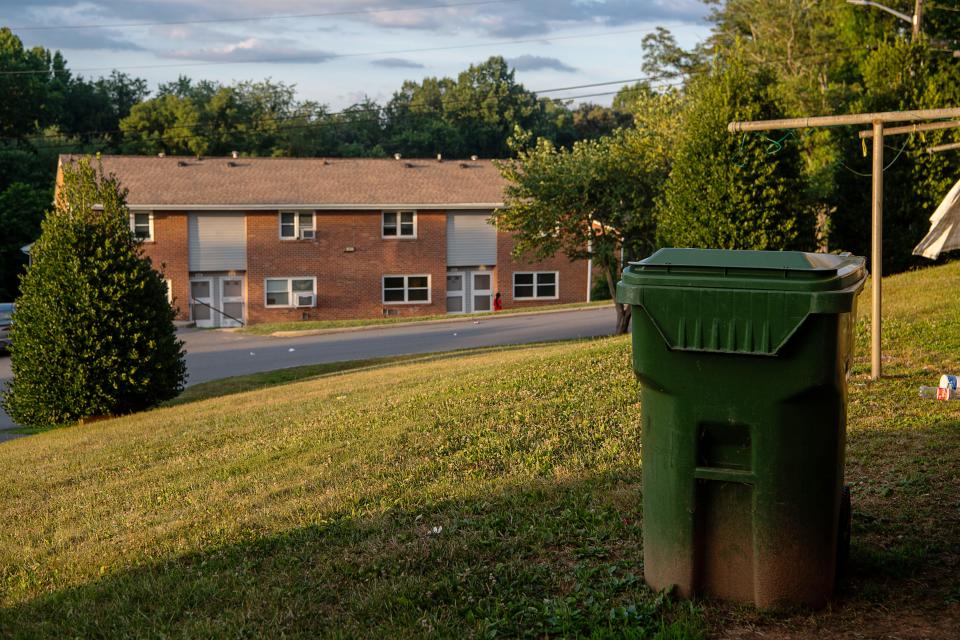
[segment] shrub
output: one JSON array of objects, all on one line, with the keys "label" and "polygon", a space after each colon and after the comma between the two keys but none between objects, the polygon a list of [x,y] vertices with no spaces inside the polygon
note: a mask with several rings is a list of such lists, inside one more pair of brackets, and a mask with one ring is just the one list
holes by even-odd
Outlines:
[{"label": "shrub", "polygon": [[12,330],[11,364],[15,376],[3,398],[4,408],[22,425],[39,427],[69,423],[85,417],[140,411],[179,394],[186,378],[182,344],[176,337],[173,324],[174,312],[167,301],[165,282],[142,251],[130,228],[124,190],[113,176],[106,176],[87,159],[62,165],[62,179],[54,208],[43,221],[41,235],[32,250],[32,263],[23,278]]}]

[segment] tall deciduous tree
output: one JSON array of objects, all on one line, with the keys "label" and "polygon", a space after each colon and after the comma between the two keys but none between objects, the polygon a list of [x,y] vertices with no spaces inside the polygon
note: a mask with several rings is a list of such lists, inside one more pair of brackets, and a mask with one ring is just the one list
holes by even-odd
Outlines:
[{"label": "tall deciduous tree", "polygon": [[16,422],[30,426],[65,424],[90,416],[126,413],[144,409],[179,394],[186,378],[182,346],[173,327],[174,311],[168,303],[163,278],[152,266],[130,228],[124,190],[113,176],[105,176],[86,159],[73,166],[64,165],[62,181],[54,210],[44,219],[41,236],[32,249],[33,260],[23,279],[21,297],[17,300],[12,337],[12,366],[14,377],[3,397],[3,405]]},{"label": "tall deciduous tree", "polygon": [[[24,137],[54,122],[59,114],[59,104],[56,109],[49,99],[49,82],[57,77],[52,67],[54,60],[47,51],[39,48],[25,49],[20,39],[5,26],[0,31],[0,69],[4,72],[0,77],[0,137]],[[58,53],[57,60],[62,63]],[[59,72],[63,73],[62,64]]]},{"label": "tall deciduous tree", "polygon": [[[500,163],[500,172],[508,181],[504,207],[493,214],[498,228],[514,233],[516,254],[543,258],[561,252],[572,260],[591,259],[606,281],[609,292],[614,297],[622,256],[628,258],[642,257],[652,251],[655,233],[654,202],[668,171],[670,133],[677,103],[675,95],[653,97],[647,107],[639,110],[637,128],[616,130],[611,136],[576,142],[570,149],[560,148],[542,137],[529,147],[530,135],[519,132],[513,140],[518,151],[516,160]],[[616,332],[625,333],[629,325],[630,306],[616,304]]]}]

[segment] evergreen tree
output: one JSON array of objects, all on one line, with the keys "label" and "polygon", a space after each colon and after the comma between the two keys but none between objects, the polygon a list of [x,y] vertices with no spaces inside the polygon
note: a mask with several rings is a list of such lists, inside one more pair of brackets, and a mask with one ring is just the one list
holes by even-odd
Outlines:
[{"label": "evergreen tree", "polygon": [[12,330],[11,361],[14,377],[3,397],[3,405],[16,422],[29,426],[65,424],[90,416],[122,414],[141,410],[178,395],[186,379],[182,343],[176,337],[173,324],[174,312],[167,301],[165,284],[131,232],[124,191],[114,176],[106,176],[86,158],[73,164],[64,164],[54,210],[43,220],[41,234],[32,251],[33,262],[23,278]]},{"label": "evergreen tree", "polygon": [[801,160],[796,142],[790,140],[790,132],[769,136],[753,134],[733,136],[725,129],[729,121],[772,119],[782,116],[770,93],[771,75],[748,68],[737,56],[717,60],[711,74],[695,79],[690,88],[688,103],[683,113],[671,170],[658,209],[658,235],[665,246],[741,249],[813,249],[813,216],[805,204]]}]

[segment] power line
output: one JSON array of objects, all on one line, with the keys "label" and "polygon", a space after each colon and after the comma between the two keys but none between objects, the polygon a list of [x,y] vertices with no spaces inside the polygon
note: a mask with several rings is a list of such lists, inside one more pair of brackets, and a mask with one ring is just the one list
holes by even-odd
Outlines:
[{"label": "power line", "polygon": [[[479,43],[369,52],[363,52],[339,54],[330,54],[323,61],[347,58],[444,51],[504,45],[550,42],[563,40],[584,39],[617,35],[641,33],[653,33],[648,29],[630,29],[560,36],[492,41]],[[303,57],[280,57],[257,60],[228,60],[146,65],[134,65],[118,67],[92,67],[71,69],[71,72],[146,69],[176,68],[241,64],[251,64],[289,62],[303,62]],[[53,72],[46,70],[32,70],[0,71],[0,76],[46,74]]]},{"label": "power line", "polygon": [[13,31],[17,32],[28,31],[44,31],[86,29],[109,29],[134,28],[156,26],[174,26],[249,22],[326,17],[338,17],[358,15],[374,15],[382,13],[465,7],[519,2],[521,0],[477,0],[471,2],[425,5],[409,7],[381,8],[300,14],[266,15],[247,17],[189,20],[144,22],[134,23],[54,25],[14,27],[9,27]]}]

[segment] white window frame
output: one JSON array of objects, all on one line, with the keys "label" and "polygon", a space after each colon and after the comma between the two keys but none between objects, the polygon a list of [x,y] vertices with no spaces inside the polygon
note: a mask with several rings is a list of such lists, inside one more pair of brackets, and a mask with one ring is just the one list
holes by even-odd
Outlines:
[{"label": "white window frame", "polygon": [[[264,279],[264,308],[315,308],[317,305],[317,278],[308,276],[292,276],[288,277],[282,276],[276,277],[268,277]],[[292,282],[296,280],[310,280],[312,283],[312,288],[313,304],[308,307],[294,304],[294,294]],[[288,303],[283,305],[279,304],[270,304],[267,302],[268,294],[267,285],[268,281],[286,281],[287,285],[286,291],[288,298]],[[301,294],[306,292],[296,292]]]},{"label": "white window frame", "polygon": [[[381,296],[382,304],[387,305],[427,305],[432,304],[432,276],[429,274],[386,274],[382,276],[381,285]],[[387,301],[385,282],[387,278],[404,278],[404,301]],[[425,277],[427,280],[427,300],[409,300],[409,293],[410,289],[409,282],[409,278]],[[400,290],[391,288],[391,290]],[[418,290],[422,288],[417,287]]]},{"label": "white window frame", "polygon": [[172,279],[167,278],[163,280],[167,289],[167,300],[169,305],[173,307],[173,301],[174,299],[172,287]]},{"label": "white window frame", "polygon": [[[394,211],[382,211],[381,216],[381,238],[387,240],[413,240],[418,238],[418,213],[414,210],[396,210]],[[397,217],[397,235],[387,235],[384,233],[385,223],[385,216],[389,214],[395,214]],[[413,235],[402,235],[401,232],[402,227],[401,222],[401,215],[407,213],[412,214],[413,218]]]},{"label": "white window frame", "polygon": [[[307,214],[311,215],[312,221],[311,229],[314,231],[315,237],[317,228],[316,223],[316,211],[311,211],[282,210],[278,212],[278,236],[281,241],[291,241],[302,240],[301,235],[302,231],[300,221],[300,216]],[[282,232],[284,227],[283,218],[284,215],[294,215],[294,236],[284,236]]]},{"label": "white window frame", "polygon": [[[129,220],[130,222],[130,229],[140,242],[151,243],[155,241],[154,224],[154,216],[153,212],[141,211],[131,211]],[[149,215],[149,236],[144,238],[137,237],[136,234],[136,215]]]},{"label": "white window frame", "polygon": [[[560,278],[559,271],[514,271],[512,277],[512,291],[513,299],[521,301],[528,300],[559,300]],[[541,296],[537,295],[539,286],[538,277],[541,274],[554,274],[554,281],[555,295],[551,296]],[[533,296],[526,296],[520,297],[516,295],[516,289],[517,285],[516,280],[516,275],[533,275],[533,281],[532,285],[519,285],[522,286],[533,286]]]}]

